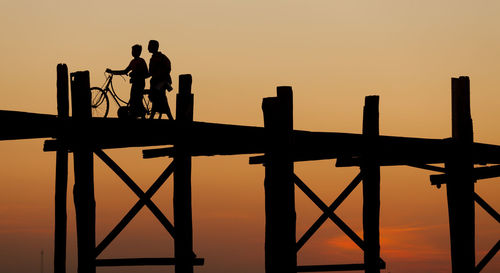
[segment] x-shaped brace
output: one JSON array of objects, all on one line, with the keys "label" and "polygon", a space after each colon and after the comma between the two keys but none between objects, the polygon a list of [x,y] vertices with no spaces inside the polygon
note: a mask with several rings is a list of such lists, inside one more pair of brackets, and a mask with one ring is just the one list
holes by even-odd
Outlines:
[{"label": "x-shaped brace", "polygon": [[165,228],[173,238],[175,238],[174,231],[174,227],[161,211],[151,200],[152,197],[174,171],[174,161],[167,167],[146,192],[143,192],[139,186],[106,154],[102,150],[98,150],[94,153],[119,176],[124,182],[140,199],[129,211],[115,227],[102,241],[96,248],[95,253],[95,257],[98,257],[102,252],[119,234],[140,210],[146,205]]},{"label": "x-shaped brace", "polygon": [[[497,241],[497,242],[492,248],[483,258],[476,266],[476,273],[479,273],[500,250],[500,240]],[[499,223],[500,223],[500,214],[493,208],[484,200],[476,193],[474,193],[474,200],[492,217]]]},{"label": "x-shaped brace", "polygon": [[[361,171],[343,191],[329,207],[298,177],[294,173],[294,183],[315,203],[317,207],[321,209],[324,212],[296,243],[296,250],[299,251],[328,218],[340,228],[360,249],[365,250],[365,243],[349,226],[338,217],[334,212],[340,205],[359,184],[363,178]],[[380,258],[380,264],[385,267],[385,262]]]},{"label": "x-shaped brace", "polygon": [[308,187],[307,187],[303,181],[294,174],[294,183],[315,203],[317,207],[321,209],[323,213],[298,241],[296,245],[298,252],[328,218],[333,222],[363,250],[364,250],[364,241],[344,222],[334,213],[335,209],[339,207],[340,205],[358,185],[362,180],[362,176],[360,172],[329,207]]}]

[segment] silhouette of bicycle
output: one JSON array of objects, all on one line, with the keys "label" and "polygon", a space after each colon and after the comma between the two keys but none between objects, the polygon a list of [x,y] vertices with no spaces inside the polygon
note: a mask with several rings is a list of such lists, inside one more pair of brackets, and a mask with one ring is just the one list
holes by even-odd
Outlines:
[{"label": "silhouette of bicycle", "polygon": [[[120,109],[125,109],[124,107],[129,105],[129,103],[120,98],[115,91],[113,85],[112,81],[114,75],[110,73],[105,72],[106,79],[102,87],[93,87],[90,89],[91,93],[91,101],[92,117],[107,117],[109,113],[109,95],[111,97]],[[145,115],[148,116],[150,113],[151,107],[151,103],[147,95],[149,92],[149,90],[144,90],[143,97],[143,105],[146,111]]]}]

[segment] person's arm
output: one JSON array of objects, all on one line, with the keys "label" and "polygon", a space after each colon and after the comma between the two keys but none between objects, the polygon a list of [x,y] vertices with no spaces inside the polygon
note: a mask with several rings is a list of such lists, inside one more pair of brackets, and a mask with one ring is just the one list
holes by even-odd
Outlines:
[{"label": "person's arm", "polygon": [[165,59],[167,71],[170,75],[171,72],[171,63],[168,57],[165,55]]},{"label": "person's arm", "polygon": [[123,70],[114,70],[107,68],[106,71],[108,73],[110,73],[114,75],[125,75],[129,73],[132,69],[132,62]]},{"label": "person's arm", "polygon": [[157,67],[156,66],[156,61],[154,57],[153,56],[150,60],[149,64],[148,75],[151,77],[156,76]]}]

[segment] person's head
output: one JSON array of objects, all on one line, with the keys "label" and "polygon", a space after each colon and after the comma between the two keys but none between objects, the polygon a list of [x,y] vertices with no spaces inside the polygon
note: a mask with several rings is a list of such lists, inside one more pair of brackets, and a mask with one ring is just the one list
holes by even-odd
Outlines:
[{"label": "person's head", "polygon": [[133,46],[132,47],[132,56],[136,58],[140,56],[142,51],[142,46],[138,44],[137,44]]},{"label": "person's head", "polygon": [[155,40],[150,40],[148,46],[148,51],[151,53],[156,53],[158,50],[159,46],[159,42]]}]

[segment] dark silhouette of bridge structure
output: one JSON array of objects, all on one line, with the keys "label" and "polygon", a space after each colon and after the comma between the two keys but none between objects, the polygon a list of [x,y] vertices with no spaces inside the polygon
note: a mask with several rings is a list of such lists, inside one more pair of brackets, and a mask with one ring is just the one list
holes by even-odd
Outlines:
[{"label": "dark silhouette of bridge structure", "polygon": [[[293,99],[292,88],[288,86],[277,86],[277,97],[263,98],[264,127],[197,122],[193,120],[194,95],[191,90],[192,75],[180,75],[176,106],[176,120],[143,120],[108,118],[92,118],[91,110],[89,71],[81,71],[68,74],[67,66],[61,63],[57,68],[57,115],[50,115],[11,111],[0,111],[2,126],[0,140],[39,138],[53,138],[44,142],[44,151],[56,152],[54,272],[66,273],[66,251],[68,163],[68,153],[73,153],[74,183],[74,202],[76,217],[79,273],[96,272],[96,267],[111,266],[174,265],[176,273],[191,273],[195,266],[203,266],[205,260],[196,256],[193,246],[191,195],[191,158],[198,156],[249,154],[249,164],[261,164],[265,169],[265,273],[348,271],[380,272],[386,265],[380,254],[380,167],[403,165],[437,172],[430,176],[431,184],[440,187],[445,184],[448,204],[452,272],[480,272],[500,249],[500,240],[496,242],[490,251],[476,263],[475,254],[475,207],[476,203],[500,224],[500,215],[474,191],[474,185],[483,179],[500,176],[500,146],[474,142],[470,105],[470,83],[468,77],[451,78],[452,113],[452,137],[445,139],[433,139],[379,135],[379,96],[366,96],[364,105],[362,134],[302,131],[293,129]],[[151,211],[174,240],[174,258],[129,258],[103,259],[98,257],[144,206]],[[103,240],[95,243],[94,155],[112,169],[138,198],[137,202]],[[297,253],[326,221],[332,221],[358,246],[365,256],[358,264],[297,265]],[[336,167],[359,167],[359,172],[334,201],[327,205],[294,172],[294,162],[323,160],[336,158]],[[144,191],[104,151],[124,147],[144,147],[143,158],[168,157],[172,159],[148,190]],[[363,235],[357,234],[334,212],[358,185],[362,186],[362,199]],[[304,234],[296,238],[295,188],[304,192],[323,213]],[[170,176],[173,176],[173,221],[167,218],[151,199]],[[71,93],[72,116],[69,115],[69,89]]]}]

